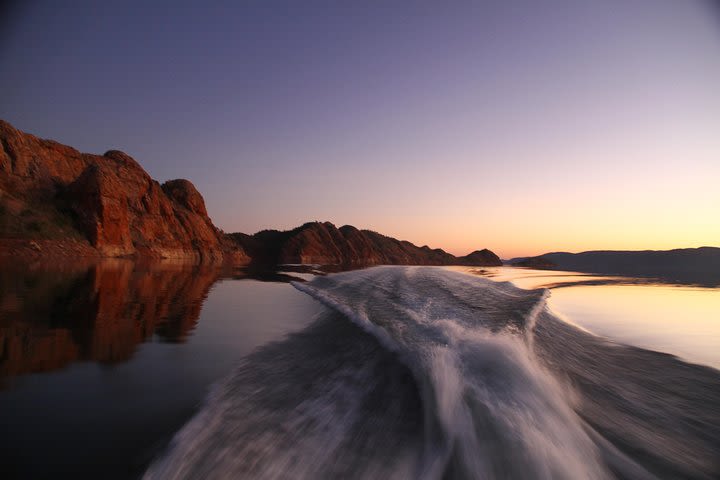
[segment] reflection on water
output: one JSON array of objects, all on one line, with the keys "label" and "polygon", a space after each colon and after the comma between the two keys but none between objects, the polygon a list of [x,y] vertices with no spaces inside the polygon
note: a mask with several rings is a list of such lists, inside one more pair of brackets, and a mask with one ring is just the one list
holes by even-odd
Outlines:
[{"label": "reflection on water", "polygon": [[109,364],[128,361],[140,343],[152,338],[167,342],[183,342],[198,320],[201,306],[211,286],[219,278],[219,270],[206,267],[167,264],[160,267],[139,267],[128,261],[111,261],[82,268],[50,269],[46,266],[31,270],[7,267],[0,276],[0,375],[5,376],[47,371],[61,368],[74,361],[90,360]]},{"label": "reflection on water", "polygon": [[465,268],[455,267],[461,270],[498,281],[509,281],[522,288],[549,288],[552,292],[548,302],[551,309],[566,320],[594,333],[620,342],[675,355],[690,361],[720,368],[720,287],[705,287],[691,284],[661,283],[658,279],[596,275],[571,272],[537,270],[511,267]]},{"label": "reflection on water", "polygon": [[210,385],[229,373],[253,349],[310,323],[319,308],[315,302],[285,283],[296,277],[259,272],[229,271],[216,267],[168,263],[141,264],[120,260],[91,265],[3,265],[0,269],[0,432],[0,451],[2,478],[137,478],[149,462],[204,400]]},{"label": "reflection on water", "polygon": [[553,292],[549,302],[552,309],[562,313],[565,317],[599,335],[616,339],[629,344],[653,350],[671,353],[692,362],[705,364],[720,369],[720,289],[695,288],[680,286],[652,285],[607,285],[600,287],[585,287],[565,288]]}]

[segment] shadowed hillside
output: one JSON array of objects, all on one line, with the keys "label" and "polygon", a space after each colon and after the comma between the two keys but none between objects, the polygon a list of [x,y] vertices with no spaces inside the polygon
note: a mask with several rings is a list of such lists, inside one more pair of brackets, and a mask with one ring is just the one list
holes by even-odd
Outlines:
[{"label": "shadowed hillside", "polygon": [[289,231],[264,230],[253,235],[248,235],[240,233],[230,234],[231,238],[259,264],[307,264],[363,266],[388,264],[405,265],[461,265],[494,266],[502,265],[499,257],[489,250],[479,250],[463,257],[457,257],[440,249],[432,249],[427,246],[419,247],[407,241],[403,241],[368,230],[360,230],[348,224],[339,228],[329,222],[310,222]]},{"label": "shadowed hillside", "polygon": [[579,253],[556,252],[522,259],[512,259],[509,263],[515,266],[544,269],[566,270],[593,273],[658,276],[678,280],[690,280],[700,283],[720,284],[720,248],[712,247],[701,247],[660,251],[590,251]]}]

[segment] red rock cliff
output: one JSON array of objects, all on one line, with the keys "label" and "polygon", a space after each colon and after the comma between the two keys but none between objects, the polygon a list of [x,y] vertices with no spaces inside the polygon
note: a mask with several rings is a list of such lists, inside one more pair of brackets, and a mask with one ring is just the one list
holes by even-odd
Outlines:
[{"label": "red rock cliff", "polygon": [[160,186],[131,156],[113,149],[101,156],[81,153],[70,147],[21,132],[0,119],[0,238],[11,239],[22,238],[44,240],[57,240],[71,237],[79,231],[80,240],[86,240],[100,256],[116,256],[137,255],[153,257],[217,260],[227,256],[239,264],[250,260],[240,247],[228,243],[209,218],[202,196],[188,180],[171,180]]}]

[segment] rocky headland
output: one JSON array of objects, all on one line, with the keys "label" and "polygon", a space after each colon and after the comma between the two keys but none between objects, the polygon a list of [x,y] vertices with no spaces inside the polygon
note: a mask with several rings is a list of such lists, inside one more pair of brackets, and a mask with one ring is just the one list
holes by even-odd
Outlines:
[{"label": "rocky headland", "polygon": [[150,176],[134,158],[118,150],[111,150],[102,155],[82,153],[71,147],[20,131],[0,119],[0,257],[26,258],[89,257],[125,257],[178,259],[196,261],[224,261],[239,265],[316,264],[354,267],[385,264],[501,266],[501,260],[490,250],[477,250],[464,257],[457,257],[442,250],[414,244],[348,225],[338,228],[328,222],[311,222],[289,231],[264,230],[253,235],[223,233],[210,219],[202,196],[190,181],[182,179],[171,180],[161,184]]},{"label": "rocky headland", "polygon": [[115,149],[101,155],[82,153],[68,146],[21,132],[6,122],[0,121],[0,235],[3,255],[22,256],[82,256],[115,257],[134,256],[217,261],[225,258],[247,263],[250,259],[236,245],[229,243],[208,217],[203,198],[190,181],[172,180],[160,185],[132,157]]}]

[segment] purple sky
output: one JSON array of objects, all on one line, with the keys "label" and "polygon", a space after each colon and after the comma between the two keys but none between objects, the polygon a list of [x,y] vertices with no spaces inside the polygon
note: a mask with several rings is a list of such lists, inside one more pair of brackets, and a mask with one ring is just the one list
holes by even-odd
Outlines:
[{"label": "purple sky", "polygon": [[209,2],[79,1],[22,1],[0,12],[0,116],[20,129],[97,154],[116,147],[134,156],[156,179],[189,178],[204,195],[213,221],[227,231],[254,232],[263,228],[289,228],[310,220],[329,220],[339,225],[348,223],[457,253],[488,247],[505,257],[559,250],[602,248],[664,248],[720,244],[720,13],[716,2],[661,0],[442,2],[333,2]]}]

